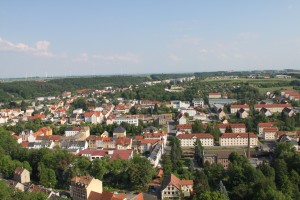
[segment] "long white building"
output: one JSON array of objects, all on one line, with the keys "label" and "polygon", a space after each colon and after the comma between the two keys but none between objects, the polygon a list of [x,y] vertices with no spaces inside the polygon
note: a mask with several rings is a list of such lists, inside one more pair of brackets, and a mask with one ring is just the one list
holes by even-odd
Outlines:
[{"label": "long white building", "polygon": [[[224,133],[220,136],[219,140],[220,146],[244,146],[244,147],[248,146],[248,133]],[[258,144],[258,137],[253,133],[249,133],[250,135],[250,145],[251,147],[259,145]]]},{"label": "long white building", "polygon": [[138,118],[124,117],[117,117],[116,119],[115,117],[115,122],[119,125],[123,122],[125,122],[129,124],[134,124],[132,125],[138,126]]},{"label": "long white building", "polygon": [[212,135],[210,134],[206,134],[200,133],[198,134],[181,134],[177,136],[179,138],[181,145],[181,147],[194,147],[194,145],[197,139],[200,139],[202,146],[213,146],[214,144],[214,139]]}]

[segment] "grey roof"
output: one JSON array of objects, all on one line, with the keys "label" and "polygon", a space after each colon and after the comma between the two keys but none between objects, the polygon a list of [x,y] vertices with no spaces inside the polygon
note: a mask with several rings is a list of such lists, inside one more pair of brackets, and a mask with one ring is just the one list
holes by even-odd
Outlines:
[{"label": "grey roof", "polygon": [[116,128],[112,131],[115,133],[124,133],[126,130],[122,127],[120,126]]}]

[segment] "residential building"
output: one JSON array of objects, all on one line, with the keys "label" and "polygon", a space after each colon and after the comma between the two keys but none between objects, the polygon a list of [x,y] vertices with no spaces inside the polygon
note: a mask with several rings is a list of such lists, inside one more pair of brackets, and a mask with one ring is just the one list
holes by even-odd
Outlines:
[{"label": "residential building", "polygon": [[212,135],[210,134],[198,133],[200,134],[181,134],[176,137],[178,137],[180,141],[181,147],[190,147],[194,148],[194,145],[197,139],[199,139],[201,142],[202,146],[213,146],[214,144],[214,139]]},{"label": "residential building", "polygon": [[249,112],[250,110],[250,108],[248,104],[245,104],[241,105],[231,105],[230,109],[230,113],[232,114],[237,113],[242,107],[245,111]]},{"label": "residential building", "polygon": [[26,169],[21,167],[17,167],[14,172],[14,180],[21,183],[29,183],[30,181],[30,172]]},{"label": "residential building", "polygon": [[243,119],[248,118],[249,114],[245,109],[242,108],[238,110],[237,113],[237,117]]},{"label": "residential building", "polygon": [[123,160],[127,160],[132,158],[133,156],[133,150],[129,149],[123,150],[112,150],[94,149],[87,149],[79,151],[77,155],[82,156],[84,156],[90,159],[91,161],[95,159],[101,159],[105,157],[107,157],[111,160],[114,160],[118,158]]},{"label": "residential building", "polygon": [[218,109],[217,113],[218,115],[219,120],[222,120],[226,118],[226,114],[223,109]]},{"label": "residential building", "polygon": [[264,123],[258,123],[258,128],[257,126],[258,130],[258,135],[259,137],[263,137],[263,132],[264,128],[273,127],[276,125],[276,122],[266,122]]},{"label": "residential building", "polygon": [[254,107],[255,110],[259,111],[263,108],[265,108],[269,110],[271,111],[269,112],[275,113],[282,112],[284,108],[288,108],[290,109],[292,108],[291,104],[255,104]]},{"label": "residential building", "polygon": [[211,92],[213,93],[209,93],[208,96],[209,99],[217,99],[222,98],[222,93],[218,92]]},{"label": "residential building", "polygon": [[267,127],[263,129],[263,136],[264,140],[268,141],[272,141],[276,140],[278,129],[277,127]]},{"label": "residential building", "polygon": [[192,101],[192,102],[194,106],[194,108],[198,107],[203,108],[204,106],[204,100],[202,99],[195,99],[195,97]]},{"label": "residential building", "polygon": [[[220,164],[225,168],[223,169],[227,169],[230,162],[229,159],[229,155],[234,152],[230,151],[204,151],[203,156],[203,165],[207,162],[211,164]],[[241,151],[239,151],[235,153],[237,153],[241,155],[245,155],[245,153]]]},{"label": "residential building", "polygon": [[71,179],[70,194],[73,200],[87,200],[92,192],[102,193],[103,191],[102,185],[102,181],[93,178],[89,176],[85,176],[77,177],[77,176]]},{"label": "residential building", "polygon": [[101,112],[85,112],[84,114],[85,122],[87,123],[98,124],[102,122],[101,115],[102,115]]},{"label": "residential building", "polygon": [[225,133],[226,132],[226,128],[231,127],[232,131],[232,133],[245,133],[246,131],[246,125],[243,123],[234,123],[230,124],[218,124],[218,127],[221,133]]},{"label": "residential building", "polygon": [[188,116],[192,117],[196,115],[196,113],[197,113],[195,109],[191,108],[186,108],[188,109],[182,109],[181,108],[180,113],[184,115],[186,112],[188,115]]},{"label": "residential building", "polygon": [[130,124],[132,124],[136,126],[138,126],[138,118],[134,117],[129,117],[129,116],[127,117],[116,117],[114,121],[115,122],[119,125],[123,122]]},{"label": "residential building", "polygon": [[120,126],[119,126],[113,130],[113,137],[126,137],[126,129]]},{"label": "residential building", "polygon": [[219,140],[220,146],[244,146],[244,147],[248,146],[248,134],[249,134],[250,140],[250,145],[251,147],[259,145],[258,144],[258,138],[254,133],[224,133],[220,136]]},{"label": "residential building", "polygon": [[184,197],[189,197],[191,194],[193,190],[193,180],[181,180],[174,175],[175,174],[171,174],[163,178],[161,192],[161,199],[168,199],[172,200],[179,199],[183,199],[181,196],[182,193]]},{"label": "residential building", "polygon": [[132,139],[127,137],[119,137],[116,139],[115,146],[116,144],[116,149],[118,150],[131,149],[132,147]]}]

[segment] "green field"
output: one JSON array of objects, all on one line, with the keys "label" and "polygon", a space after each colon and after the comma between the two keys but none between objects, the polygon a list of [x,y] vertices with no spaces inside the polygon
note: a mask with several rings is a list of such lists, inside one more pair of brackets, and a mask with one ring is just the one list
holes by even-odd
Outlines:
[{"label": "green field", "polygon": [[266,94],[266,92],[274,92],[276,90],[292,89],[293,89],[293,86],[283,86],[281,87],[277,87],[263,88],[257,88],[259,91],[261,95]]}]

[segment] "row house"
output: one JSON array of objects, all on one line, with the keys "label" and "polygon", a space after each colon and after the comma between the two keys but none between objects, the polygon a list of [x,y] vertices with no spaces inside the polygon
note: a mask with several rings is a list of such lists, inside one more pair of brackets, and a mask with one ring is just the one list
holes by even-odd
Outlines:
[{"label": "row house", "polygon": [[101,112],[85,112],[84,114],[84,118],[86,123],[98,124],[102,122],[103,117]]},{"label": "row house", "polygon": [[151,152],[157,143],[161,142],[160,141],[159,139],[144,139],[143,136],[135,136],[133,141],[132,144],[132,149],[136,150],[137,151],[142,154],[143,153],[147,151]]},{"label": "row house", "polygon": [[246,125],[243,123],[233,123],[231,124],[219,124],[217,125],[221,133],[225,133],[226,132],[226,128],[227,128],[231,127],[232,131],[232,133],[245,133],[246,131]]},{"label": "row house", "polygon": [[265,141],[272,141],[276,140],[278,129],[277,127],[267,127],[263,129],[263,137]]},{"label": "row house", "polygon": [[245,104],[241,105],[231,105],[230,109],[230,113],[232,114],[236,113],[241,109],[243,109],[248,112],[250,111],[250,109],[249,105]]},{"label": "row house", "polygon": [[186,109],[190,107],[190,102],[186,101],[175,100],[171,101],[171,104],[174,109],[180,109],[184,108]]},{"label": "row house", "polygon": [[186,112],[190,117],[191,117],[195,116],[197,113],[198,112],[194,109],[192,108],[189,108],[185,109],[181,109],[180,112],[183,116]]},{"label": "row house", "polygon": [[77,176],[71,179],[70,194],[73,200],[84,200],[91,199],[91,193],[95,192],[100,193],[104,192],[103,191],[103,188],[102,181],[99,180],[89,176],[85,176],[77,177]]},{"label": "row house", "polygon": [[11,118],[19,116],[20,114],[22,115],[24,114],[24,110],[23,112],[22,110],[18,108],[13,108],[15,109],[1,109],[0,111],[0,115],[3,117],[7,117]]},{"label": "row house", "polygon": [[[203,165],[208,162],[210,164],[220,164],[222,165],[224,169],[228,169],[229,163],[230,163],[229,158],[230,154],[234,152],[231,151],[204,151],[203,156],[203,160],[202,158]],[[239,151],[235,153],[237,153],[241,155],[245,155],[245,153],[241,151]]]},{"label": "row house", "polygon": [[258,137],[253,133],[224,133],[220,136],[219,140],[220,146],[241,146],[245,147],[248,146],[248,134],[250,138],[250,145],[251,147],[259,145],[258,144]]},{"label": "row house", "polygon": [[112,138],[108,137],[97,136],[91,135],[93,136],[89,136],[86,140],[88,143],[88,147],[92,149],[96,148],[99,149],[114,149],[116,148],[116,144],[114,140]]},{"label": "row house", "polygon": [[180,124],[176,125],[176,127],[177,131],[187,133],[191,133],[192,131],[192,124]]},{"label": "row house", "polygon": [[161,133],[145,133],[141,136],[143,136],[145,140],[152,139],[157,139],[161,141],[162,141],[163,147],[165,147],[167,142],[167,133],[163,133],[165,132]]},{"label": "row house", "polygon": [[88,144],[87,141],[80,141],[66,140],[62,140],[60,144],[61,148],[66,150],[72,153],[76,154],[81,150],[87,149],[88,148]]},{"label": "row house", "polygon": [[158,101],[148,100],[142,100],[141,99],[140,104],[143,108],[154,108],[155,105],[160,106],[161,104],[162,103]]},{"label": "row house", "polygon": [[211,99],[217,99],[222,98],[222,93],[218,92],[212,92],[208,94],[208,98]]},{"label": "row house", "polygon": [[281,96],[292,101],[292,100],[297,101],[299,101],[300,99],[300,93],[297,92],[292,90],[282,90],[281,92]]},{"label": "row house", "polygon": [[149,162],[150,161],[151,166],[155,168],[159,165],[159,161],[160,161],[162,156],[164,152],[164,147],[162,143],[162,141],[159,142],[154,145],[154,147],[151,152],[149,157],[148,158]]},{"label": "row house", "polygon": [[259,111],[263,108],[270,110],[271,113],[275,113],[282,112],[284,108],[287,108],[292,109],[292,108],[291,104],[255,104],[254,107],[255,110],[258,111]]},{"label": "row house", "polygon": [[68,137],[80,136],[85,139],[82,140],[84,140],[88,137],[90,136],[90,128],[88,127],[70,127],[65,130],[65,136]]},{"label": "row house", "polygon": [[116,148],[118,150],[131,149],[132,147],[132,139],[127,137],[118,137],[115,142]]},{"label": "row house", "polygon": [[129,149],[117,150],[112,150],[94,149],[85,149],[80,151],[79,151],[77,155],[86,157],[90,159],[91,160],[97,159],[101,159],[106,157],[110,159],[111,160],[119,159],[126,160],[133,158],[133,150]]},{"label": "row house", "polygon": [[[192,194],[193,190],[193,180],[181,180],[174,175],[175,174],[171,174],[169,175],[164,177],[161,188],[161,199],[183,199],[189,197]],[[182,196],[183,193],[184,198]]]},{"label": "row house", "polygon": [[242,108],[238,110],[237,113],[237,117],[243,119],[248,118],[249,114],[250,113],[246,111],[246,110]]},{"label": "row house", "polygon": [[259,137],[263,137],[263,134],[264,128],[274,127],[277,123],[275,122],[267,122],[263,123],[258,123],[257,130],[258,128],[258,135]]},{"label": "row house", "polygon": [[203,146],[214,146],[214,139],[212,135],[210,134],[199,133],[197,134],[181,134],[177,136],[180,141],[181,147],[186,148],[184,147],[189,147],[194,148],[195,143],[198,138]]},{"label": "row house", "polygon": [[116,123],[119,125],[123,122],[137,126],[138,126],[139,122],[139,119],[137,117],[133,117],[128,116],[124,117],[116,117],[114,121]]},{"label": "row house", "polygon": [[193,104],[195,108],[198,107],[203,108],[204,106],[204,100],[202,99],[198,99],[194,98],[192,101]]}]

